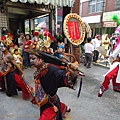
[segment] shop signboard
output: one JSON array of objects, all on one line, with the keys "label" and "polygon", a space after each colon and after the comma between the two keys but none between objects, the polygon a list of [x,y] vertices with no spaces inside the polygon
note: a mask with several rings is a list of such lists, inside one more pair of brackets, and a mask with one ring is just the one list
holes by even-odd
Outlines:
[{"label": "shop signboard", "polygon": [[116,22],[103,22],[103,27],[117,27],[117,26]]},{"label": "shop signboard", "polygon": [[120,17],[120,11],[113,11],[111,12],[104,12],[103,15],[103,22],[108,21],[113,21],[112,18],[112,17],[114,14],[118,15],[119,19]]}]

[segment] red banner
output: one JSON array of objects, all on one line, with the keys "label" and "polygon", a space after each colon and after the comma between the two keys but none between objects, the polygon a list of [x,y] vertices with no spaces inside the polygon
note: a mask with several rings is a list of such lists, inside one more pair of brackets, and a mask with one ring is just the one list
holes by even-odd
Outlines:
[{"label": "red banner", "polygon": [[80,33],[79,26],[78,22],[73,21],[69,21],[68,24],[68,30],[71,38],[74,40],[80,39]]}]

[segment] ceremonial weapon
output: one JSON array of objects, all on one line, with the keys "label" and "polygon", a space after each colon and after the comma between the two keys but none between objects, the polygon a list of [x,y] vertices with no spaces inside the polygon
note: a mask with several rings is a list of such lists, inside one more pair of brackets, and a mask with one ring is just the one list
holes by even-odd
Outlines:
[{"label": "ceremonial weapon", "polygon": [[77,97],[79,98],[82,86],[82,79],[81,77],[80,84]]},{"label": "ceremonial weapon", "polygon": [[[56,56],[52,55],[48,53],[42,52],[38,50],[33,50],[28,52],[31,54],[33,54],[37,56],[43,60],[45,61],[43,62],[54,64],[54,65],[65,66],[66,67],[70,65],[70,62],[65,61],[61,59]],[[78,71],[82,73],[80,69],[78,66],[77,72]]]},{"label": "ceremonial weapon", "polygon": [[85,74],[81,72],[79,72],[79,74],[81,77],[80,84],[77,97],[79,98],[82,86],[82,78],[83,80],[82,76],[85,76]]},{"label": "ceremonial weapon", "polygon": [[[70,65],[70,63],[62,60],[59,58],[53,55],[43,52],[42,52],[38,50],[33,50],[28,52],[31,54],[33,54],[44,60],[44,62],[49,63],[56,65],[68,67],[66,66]],[[80,84],[78,94],[77,98],[78,96],[79,98],[81,90],[82,86],[82,79],[81,77]],[[82,72],[81,71],[79,67],[78,68],[77,70],[79,75],[81,76],[85,76],[86,75]]]}]

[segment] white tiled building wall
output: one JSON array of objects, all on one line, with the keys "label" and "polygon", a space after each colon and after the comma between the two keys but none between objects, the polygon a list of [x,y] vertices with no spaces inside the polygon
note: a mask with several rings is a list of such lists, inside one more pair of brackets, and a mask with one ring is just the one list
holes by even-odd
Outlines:
[{"label": "white tiled building wall", "polygon": [[[7,19],[5,14],[0,12],[0,40],[1,38],[1,31],[3,27],[4,27],[8,28],[7,23]],[[0,53],[0,66],[1,64],[2,55],[0,51]]]},{"label": "white tiled building wall", "polygon": [[1,31],[2,27],[7,27],[5,28],[9,27],[7,25],[7,18],[5,14],[0,12],[0,38],[1,36]]}]

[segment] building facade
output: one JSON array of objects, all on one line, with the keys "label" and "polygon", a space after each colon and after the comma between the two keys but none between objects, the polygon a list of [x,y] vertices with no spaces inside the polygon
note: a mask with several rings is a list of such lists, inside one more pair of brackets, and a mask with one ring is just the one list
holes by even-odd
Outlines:
[{"label": "building facade", "polygon": [[57,27],[56,21],[56,17],[55,10],[56,6],[61,6],[61,7],[65,6],[72,7],[74,3],[74,1],[69,0],[65,1],[59,0],[40,0],[0,0],[0,35],[4,35],[2,31],[5,29],[6,29],[12,33],[14,34],[15,33],[16,35],[16,30],[18,29],[23,32],[25,32],[25,24],[24,24],[26,20],[29,20],[29,24],[30,32],[35,28],[34,22],[34,18],[48,14],[50,23],[49,25],[49,29],[52,34],[54,34],[54,30],[55,32]]},{"label": "building facade", "polygon": [[106,33],[110,35],[114,32],[116,27],[117,27],[116,23],[111,19],[112,16],[110,15],[117,14],[115,13],[119,14],[120,2],[120,0],[81,0],[80,3],[80,16],[82,17],[83,21],[87,22],[90,26],[92,30],[92,34],[93,38],[96,34],[102,34]]}]

